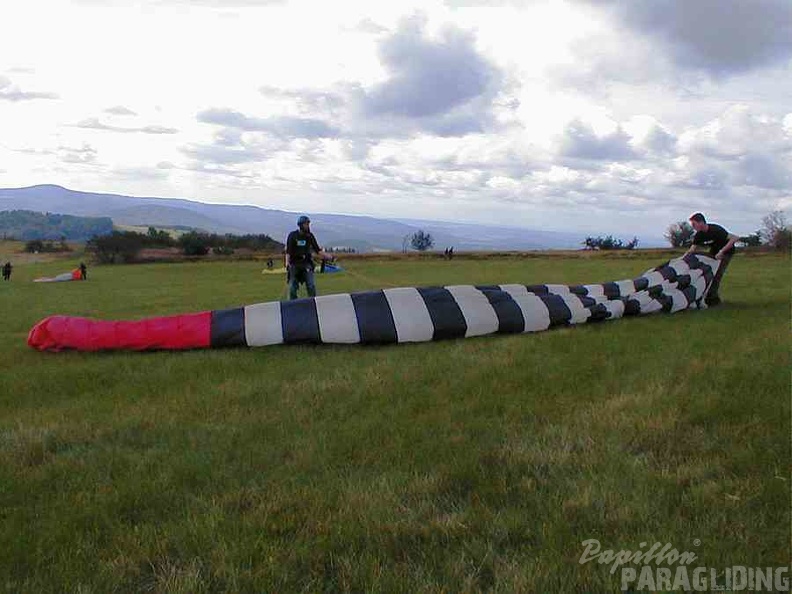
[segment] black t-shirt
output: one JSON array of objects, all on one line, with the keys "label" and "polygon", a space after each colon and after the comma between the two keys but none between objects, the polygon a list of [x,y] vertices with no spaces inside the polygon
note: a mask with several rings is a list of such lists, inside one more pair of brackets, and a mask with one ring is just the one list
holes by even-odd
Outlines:
[{"label": "black t-shirt", "polygon": [[[709,223],[707,231],[700,231],[696,232],[693,238],[693,244],[700,246],[709,246],[710,250],[709,252],[711,256],[715,256],[729,241],[729,233],[720,225]],[[734,245],[725,254],[730,255],[735,252]]]},{"label": "black t-shirt", "polygon": [[312,265],[312,250],[318,253],[321,249],[314,235],[310,232],[305,233],[298,229],[290,233],[287,238],[286,249],[291,264],[296,265]]}]

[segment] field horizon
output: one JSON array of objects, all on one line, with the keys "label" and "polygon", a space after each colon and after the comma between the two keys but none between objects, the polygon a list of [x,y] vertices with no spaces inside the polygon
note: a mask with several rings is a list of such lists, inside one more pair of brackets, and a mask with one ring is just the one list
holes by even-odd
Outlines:
[{"label": "field horizon", "polygon": [[[225,308],[282,299],[284,279],[262,273],[262,260],[91,266],[87,282],[39,284],[31,280],[72,269],[84,254],[18,258],[11,282],[0,284],[5,324],[0,340],[0,525],[0,567],[7,592],[620,592],[620,574],[609,563],[581,562],[585,540],[597,539],[604,549],[637,551],[645,543],[660,543],[697,554],[696,564],[712,568],[790,566],[790,257],[780,253],[739,253],[722,286],[723,307],[655,315],[537,333],[390,346],[294,346],[154,353],[37,353],[24,344],[29,329],[52,313],[124,320]],[[317,276],[320,295],[401,286],[523,283],[581,284],[633,278],[680,251],[639,249],[629,253],[549,253],[392,258],[342,256],[345,273]],[[0,261],[13,251],[0,244]]]}]

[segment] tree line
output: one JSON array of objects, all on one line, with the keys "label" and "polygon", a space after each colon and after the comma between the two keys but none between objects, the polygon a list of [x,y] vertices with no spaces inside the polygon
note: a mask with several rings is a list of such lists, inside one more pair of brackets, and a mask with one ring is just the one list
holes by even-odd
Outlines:
[{"label": "tree line", "polygon": [[238,249],[248,249],[253,251],[278,252],[283,251],[284,245],[265,234],[249,234],[243,235],[206,233],[197,231],[190,231],[175,238],[165,231],[149,226],[147,234],[131,231],[113,231],[108,234],[92,237],[86,244],[86,252],[91,253],[99,263],[128,263],[137,260],[142,250],[152,248],[177,248],[186,256],[205,256],[211,252],[218,255],[231,255]]},{"label": "tree line", "polygon": [[27,241],[24,248],[24,252],[29,253],[59,253],[72,251],[72,248],[67,245],[65,241],[65,237],[61,237],[57,242],[53,240],[44,240],[36,239]]},{"label": "tree line", "polygon": [[631,250],[635,249],[639,244],[639,240],[636,236],[631,240],[627,242],[616,238],[609,234],[608,236],[586,237],[582,243],[587,250],[618,250],[622,249]]},{"label": "tree line", "polygon": [[0,211],[0,235],[6,239],[14,239],[22,241],[32,241],[37,240],[44,241],[63,240],[84,241],[91,237],[111,233],[113,228],[112,218],[106,217],[87,217],[50,213],[46,213],[24,210]]}]

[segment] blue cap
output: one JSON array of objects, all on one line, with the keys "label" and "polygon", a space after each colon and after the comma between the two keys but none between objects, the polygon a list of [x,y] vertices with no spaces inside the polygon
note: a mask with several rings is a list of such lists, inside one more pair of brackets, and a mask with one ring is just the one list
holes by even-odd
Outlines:
[{"label": "blue cap", "polygon": [[297,225],[300,226],[305,223],[309,223],[310,221],[309,217],[305,215],[301,215],[297,220]]}]

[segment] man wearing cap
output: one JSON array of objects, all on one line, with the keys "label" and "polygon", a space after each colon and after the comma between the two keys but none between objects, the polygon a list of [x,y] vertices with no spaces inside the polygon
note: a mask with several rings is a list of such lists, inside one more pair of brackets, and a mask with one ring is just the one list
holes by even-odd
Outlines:
[{"label": "man wearing cap", "polygon": [[721,261],[720,265],[711,285],[705,302],[710,306],[720,305],[721,301],[719,294],[719,287],[723,276],[735,252],[735,244],[740,238],[736,235],[730,233],[723,227],[714,223],[708,223],[703,213],[696,212],[689,219],[690,224],[696,232],[692,240],[692,244],[686,254],[694,253],[698,247],[708,247],[710,256]]},{"label": "man wearing cap", "polygon": [[289,286],[289,296],[290,300],[297,299],[298,288],[300,283],[305,283],[309,298],[317,295],[314,280],[314,266],[312,253],[316,252],[322,258],[328,258],[327,254],[322,250],[310,229],[310,218],[302,214],[297,221],[298,229],[293,231],[288,235],[286,243],[286,264]]}]

